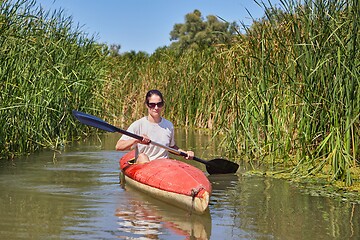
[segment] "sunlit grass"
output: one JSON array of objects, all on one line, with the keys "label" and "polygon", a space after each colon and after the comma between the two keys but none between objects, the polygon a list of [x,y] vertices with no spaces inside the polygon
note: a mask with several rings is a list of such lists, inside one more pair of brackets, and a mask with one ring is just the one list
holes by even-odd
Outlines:
[{"label": "sunlit grass", "polygon": [[1,1],[0,16],[0,79],[0,126],[0,157],[8,158],[21,154],[32,152],[43,147],[56,148],[85,128],[76,124],[71,115],[71,110],[76,109],[85,110],[89,112],[95,112],[98,105],[97,89],[101,89],[101,75],[104,71],[102,48],[91,39],[86,36],[77,28],[69,17],[64,17],[62,11],[47,12],[37,7],[35,1],[21,0],[17,1]]}]

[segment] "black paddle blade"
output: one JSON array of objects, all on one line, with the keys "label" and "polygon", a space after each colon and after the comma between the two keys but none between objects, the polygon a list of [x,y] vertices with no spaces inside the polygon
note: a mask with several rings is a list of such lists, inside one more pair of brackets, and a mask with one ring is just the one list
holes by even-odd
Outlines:
[{"label": "black paddle blade", "polygon": [[206,164],[207,173],[212,174],[221,174],[236,173],[239,167],[239,165],[233,162],[229,161],[225,159],[215,159],[208,161],[208,164]]},{"label": "black paddle blade", "polygon": [[74,110],[73,109],[72,113],[74,117],[75,117],[83,124],[94,127],[100,129],[110,132],[117,132],[120,130],[114,126],[113,126],[101,119],[92,115],[81,112]]}]

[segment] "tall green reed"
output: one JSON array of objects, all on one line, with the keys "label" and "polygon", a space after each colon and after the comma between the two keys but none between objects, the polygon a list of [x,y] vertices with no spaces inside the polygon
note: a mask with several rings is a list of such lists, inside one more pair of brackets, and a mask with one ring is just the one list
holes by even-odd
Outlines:
[{"label": "tall green reed", "polygon": [[[166,110],[165,115],[178,125],[213,129],[214,136],[220,136],[230,155],[239,158],[244,158],[262,163],[272,163],[272,167],[280,164],[294,170],[291,172],[305,176],[320,173],[328,174],[330,179],[341,179],[348,185],[352,183],[352,173],[358,163],[360,95],[359,90],[359,34],[358,27],[354,22],[359,19],[359,7],[357,1],[314,1],[291,1],[282,1],[282,10],[265,6],[266,16],[262,19],[256,21],[228,47],[219,45],[201,52],[189,51],[179,56],[170,49],[159,49],[150,57],[135,61],[121,59],[115,64],[116,72],[111,79],[111,98],[120,99],[116,108],[107,109],[109,114],[127,123],[145,113],[142,107],[144,93],[150,88],[158,88],[166,94]],[[130,99],[137,103],[129,105]]]},{"label": "tall green reed", "polygon": [[37,6],[36,1],[24,0],[16,1],[2,1],[0,9],[0,90],[0,124],[4,127],[0,128],[0,158],[6,158],[13,157],[17,155],[32,152],[44,147],[56,149],[67,140],[86,130],[74,121],[70,110],[77,109],[92,112],[98,112],[99,100],[100,95],[98,91],[102,84],[102,77],[105,72],[102,47],[92,39],[82,33],[72,21],[71,17],[64,16],[61,10],[47,12]]},{"label": "tall green reed", "polygon": [[[323,161],[327,161],[330,165],[332,178],[344,180],[348,185],[352,183],[351,170],[355,166],[356,150],[358,148],[359,136],[355,134],[359,117],[359,107],[357,103],[360,97],[358,93],[359,81],[359,69],[353,66],[359,66],[359,54],[357,50],[360,44],[356,40],[360,33],[354,26],[353,19],[359,19],[358,1],[306,1],[304,7],[295,9],[295,13],[299,16],[301,29],[304,37],[299,38],[300,33],[296,34],[293,41],[297,43],[294,50],[298,58],[297,62],[302,62],[299,66],[299,73],[306,88],[301,92],[305,110],[301,116],[304,122],[300,127],[306,147],[310,153],[303,152],[303,156],[309,156],[309,167],[304,169],[311,174],[315,174],[314,167],[319,165]],[[315,151],[315,147],[325,145],[322,151]]]}]

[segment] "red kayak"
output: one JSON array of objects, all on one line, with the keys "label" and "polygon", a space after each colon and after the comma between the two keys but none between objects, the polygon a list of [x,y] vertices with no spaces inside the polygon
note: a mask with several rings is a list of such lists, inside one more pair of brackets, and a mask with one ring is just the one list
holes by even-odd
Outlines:
[{"label": "red kayak", "polygon": [[183,162],[171,159],[157,159],[144,164],[136,164],[132,163],[135,157],[135,151],[131,151],[120,158],[120,167],[125,177],[125,184],[129,185],[146,193],[158,199],[181,208],[199,213],[203,213],[208,208],[209,200],[212,189],[211,185],[208,179],[200,169]]}]

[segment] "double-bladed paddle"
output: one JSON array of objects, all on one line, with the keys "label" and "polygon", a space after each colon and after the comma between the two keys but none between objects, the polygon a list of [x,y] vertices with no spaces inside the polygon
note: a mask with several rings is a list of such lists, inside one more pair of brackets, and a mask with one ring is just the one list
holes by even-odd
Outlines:
[{"label": "double-bladed paddle", "polygon": [[[122,129],[116,127],[95,116],[78,111],[74,110],[73,109],[72,113],[81,123],[100,129],[110,132],[118,132],[131,137],[137,139],[141,141],[143,137],[132,133]],[[233,162],[223,159],[214,159],[209,161],[203,160],[199,158],[194,156],[192,160],[202,163],[206,165],[207,172],[210,174],[218,174],[235,173],[238,169],[239,165]],[[187,154],[185,153],[169,147],[153,141],[151,141],[151,145],[152,144],[165,149],[172,153],[180,156],[187,157]]]}]

